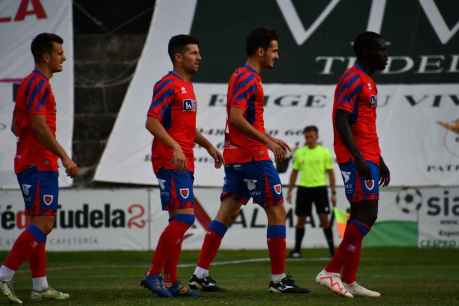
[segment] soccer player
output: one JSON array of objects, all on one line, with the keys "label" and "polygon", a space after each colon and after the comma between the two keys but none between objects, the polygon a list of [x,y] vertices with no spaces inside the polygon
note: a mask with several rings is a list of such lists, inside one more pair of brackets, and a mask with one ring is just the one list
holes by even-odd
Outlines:
[{"label": "soccer player", "polygon": [[298,288],[293,280],[285,274],[286,229],[285,224],[286,213],[283,204],[282,189],[280,179],[268,154],[268,149],[274,153],[276,159],[283,159],[289,147],[284,141],[269,136],[265,132],[263,114],[264,96],[260,72],[265,69],[273,69],[275,64],[279,57],[278,37],[275,31],[264,28],[257,28],[248,35],[246,43],[247,60],[245,65],[236,69],[229,81],[227,96],[227,118],[224,150],[225,170],[225,181],[221,198],[221,205],[216,217],[210,224],[203,244],[195,271],[189,282],[191,288],[199,288],[206,291],[217,291],[221,289],[209,275],[209,267],[217,252],[223,237],[228,227],[234,220],[243,204],[247,203],[250,198],[265,209],[268,218],[267,239],[272,272],[269,290],[273,292],[286,293],[309,293],[307,289]]},{"label": "soccer player", "polygon": [[351,212],[342,241],[333,258],[317,276],[316,281],[338,294],[351,298],[357,296],[379,297],[381,293],[364,288],[356,282],[356,276],[359,265],[362,241],[377,219],[379,190],[379,185],[388,186],[390,179],[390,172],[381,155],[376,126],[377,89],[373,76],[375,72],[383,70],[386,66],[388,59],[385,40],[378,34],[373,32],[365,32],[358,35],[354,41],[353,48],[357,58],[357,63],[352,67],[346,70],[336,85],[332,118],[334,129],[334,148],[344,182],[346,195],[351,207]]},{"label": "soccer player", "polygon": [[182,240],[187,229],[194,223],[194,205],[193,182],[194,163],[193,148],[195,143],[205,148],[215,161],[215,167],[219,168],[223,163],[223,156],[196,128],[196,120],[197,104],[193,86],[191,82],[192,76],[198,71],[201,61],[199,42],[196,38],[188,35],[178,35],[171,38],[168,45],[168,52],[173,65],[173,70],[160,79],[154,86],[152,99],[147,118],[146,127],[154,137],[152,148],[152,160],[153,168],[159,183],[162,208],[169,212],[169,223],[162,233],[153,256],[151,267],[141,284],[154,293],[162,297],[189,296],[195,296],[195,292],[186,286],[182,286],[177,280],[177,267],[181,251]]},{"label": "soccer player", "polygon": [[330,210],[327,183],[330,185],[332,206],[336,207],[336,200],[335,177],[333,169],[333,159],[330,151],[326,148],[317,143],[318,139],[318,128],[315,126],[306,126],[303,131],[305,139],[305,146],[296,150],[294,154],[293,169],[291,173],[290,178],[287,195],[287,202],[291,204],[292,198],[292,189],[300,173],[300,181],[296,196],[295,213],[297,217],[295,236],[295,246],[289,255],[292,258],[302,258],[301,246],[305,231],[305,226],[306,216],[312,216],[312,205],[314,202],[320,221],[320,225],[323,229],[331,256],[334,256],[334,245],[331,221],[329,219]]},{"label": "soccer player", "polygon": [[53,74],[62,71],[62,65],[65,60],[64,51],[62,47],[63,39],[57,35],[49,33],[41,33],[34,38],[31,45],[31,49],[35,63],[35,69],[23,79],[18,89],[12,122],[12,131],[18,139],[14,166],[25,203],[28,225],[24,231],[18,237],[0,269],[0,290],[11,302],[22,304],[21,300],[16,296],[10,284],[17,270],[23,262],[29,261],[32,275],[32,285],[31,300],[40,300],[47,299],[64,300],[69,298],[69,294],[61,292],[52,288],[48,285],[46,269],[46,237],[52,231],[58,206],[58,158],[62,161],[68,175],[73,177],[78,174],[79,169],[56,139],[56,103],[50,83]]}]

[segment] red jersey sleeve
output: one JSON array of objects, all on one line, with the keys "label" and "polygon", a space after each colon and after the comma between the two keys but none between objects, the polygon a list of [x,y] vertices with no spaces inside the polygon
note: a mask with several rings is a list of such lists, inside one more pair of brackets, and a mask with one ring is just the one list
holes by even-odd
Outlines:
[{"label": "red jersey sleeve", "polygon": [[240,108],[244,110],[247,108],[247,102],[251,96],[255,94],[257,89],[256,78],[253,73],[241,73],[236,79],[234,84],[232,88],[231,97],[231,107],[235,107]]},{"label": "red jersey sleeve", "polygon": [[51,90],[48,81],[41,79],[41,80],[33,84],[32,85],[29,92],[26,103],[26,107],[29,114],[34,115],[46,115],[46,106],[51,100],[51,96],[50,94]]},{"label": "red jersey sleeve", "polygon": [[147,116],[150,117],[154,117],[160,120],[162,118],[163,112],[166,106],[170,104],[173,100],[175,94],[174,91],[173,80],[169,79],[164,79],[166,80],[162,80],[155,84],[153,91],[153,96]]},{"label": "red jersey sleeve", "polygon": [[343,77],[337,86],[336,90],[335,97],[336,108],[344,110],[348,112],[353,112],[355,105],[358,101],[359,96],[362,91],[362,83],[359,74],[350,74],[350,75]]}]

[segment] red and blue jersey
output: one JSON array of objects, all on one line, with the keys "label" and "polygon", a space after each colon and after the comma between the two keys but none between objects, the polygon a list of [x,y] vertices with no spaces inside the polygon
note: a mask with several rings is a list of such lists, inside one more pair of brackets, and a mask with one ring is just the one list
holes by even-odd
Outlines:
[{"label": "red and blue jersey", "polygon": [[354,66],[346,70],[340,79],[336,87],[335,92],[333,110],[334,142],[334,148],[338,163],[344,163],[354,159],[345,146],[336,128],[335,117],[336,111],[340,109],[351,113],[351,129],[354,141],[364,160],[371,161],[379,165],[380,159],[380,149],[377,132],[376,121],[377,95],[377,88],[373,79],[358,65]]},{"label": "red and blue jersey", "polygon": [[[196,121],[197,103],[192,83],[183,79],[174,72],[170,72],[154,85],[153,96],[148,113],[148,117],[153,117],[158,119],[172,138],[180,145],[187,159],[186,166],[187,170],[194,172],[194,160],[193,149],[196,136]],[[152,146],[152,158],[153,168],[156,173],[162,168],[167,169],[175,169],[175,165],[172,162],[173,154],[173,150],[168,146],[155,137]]]},{"label": "red and blue jersey", "polygon": [[243,110],[245,119],[256,129],[263,134],[265,133],[263,113],[264,105],[264,96],[261,77],[252,67],[247,64],[236,69],[229,81],[227,95],[227,119],[225,133],[224,158],[225,164],[244,163],[254,161],[269,160],[268,150],[266,145],[242,132],[232,125],[229,121],[230,112],[233,107],[239,108]]},{"label": "red and blue jersey", "polygon": [[36,115],[41,115],[46,117],[46,122],[54,136],[56,132],[56,102],[48,78],[40,70],[36,69],[22,80],[18,89],[16,98],[16,102],[13,115],[13,127],[18,138],[16,154],[14,164],[15,172],[19,173],[30,167],[35,167],[41,171],[57,171],[58,167],[57,161],[58,157],[38,141],[34,132],[31,128],[31,116]]}]

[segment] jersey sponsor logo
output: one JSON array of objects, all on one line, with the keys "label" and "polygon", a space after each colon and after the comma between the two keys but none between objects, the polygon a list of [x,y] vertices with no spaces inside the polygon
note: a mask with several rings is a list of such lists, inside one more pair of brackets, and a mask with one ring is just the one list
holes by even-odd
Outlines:
[{"label": "jersey sponsor logo", "polygon": [[187,92],[186,88],[183,86],[180,88],[181,94],[186,94]]},{"label": "jersey sponsor logo", "polygon": [[370,99],[370,103],[369,103],[371,107],[376,107],[377,105],[377,97],[375,96],[371,96]]},{"label": "jersey sponsor logo", "polygon": [[196,102],[193,100],[189,99],[185,99],[183,102],[183,111],[186,112],[195,112],[196,110]]},{"label": "jersey sponsor logo", "polygon": [[244,181],[246,184],[249,191],[251,191],[255,190],[256,186],[256,184],[258,180],[252,179],[244,179]]},{"label": "jersey sponsor logo", "polygon": [[30,190],[32,186],[33,185],[26,184],[22,184],[22,189],[24,196],[28,197],[30,194]]},{"label": "jersey sponsor logo", "polygon": [[187,199],[189,196],[190,192],[189,188],[180,188],[179,191],[180,196],[184,199]]},{"label": "jersey sponsor logo", "polygon": [[372,179],[370,180],[364,180],[365,187],[370,191],[374,189],[375,185],[375,181]]},{"label": "jersey sponsor logo", "polygon": [[282,187],[281,184],[277,184],[273,185],[273,188],[276,194],[280,195],[282,191]]},{"label": "jersey sponsor logo", "polygon": [[43,203],[48,206],[49,206],[53,203],[54,197],[53,195],[49,194],[44,194],[43,197]]}]

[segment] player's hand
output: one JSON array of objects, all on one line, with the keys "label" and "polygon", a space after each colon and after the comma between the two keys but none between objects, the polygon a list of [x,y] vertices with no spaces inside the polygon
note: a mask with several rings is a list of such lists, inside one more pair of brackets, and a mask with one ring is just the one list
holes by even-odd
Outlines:
[{"label": "player's hand", "polygon": [[213,146],[207,150],[209,155],[214,159],[214,167],[218,169],[219,168],[223,165],[224,159],[223,161],[223,156],[220,151]]},{"label": "player's hand", "polygon": [[369,180],[373,179],[372,178],[371,170],[368,164],[362,159],[356,159],[355,163],[356,163],[357,170],[360,177]]},{"label": "player's hand", "polygon": [[176,170],[182,171],[186,169],[186,157],[181,148],[178,144],[176,148],[175,146],[173,153],[172,162],[176,167]]},{"label": "player's hand", "polygon": [[336,207],[337,199],[336,200],[336,195],[334,194],[332,194],[331,197],[332,206],[335,207]]},{"label": "player's hand", "polygon": [[380,166],[380,178],[379,185],[385,187],[389,185],[390,181],[390,171],[386,164],[385,164],[384,160],[381,159]]},{"label": "player's hand", "polygon": [[80,170],[76,163],[72,160],[70,158],[62,160],[62,162],[66,171],[66,174],[72,178],[78,176]]},{"label": "player's hand", "polygon": [[285,148],[278,143],[272,140],[271,139],[267,145],[270,150],[274,153],[275,158],[277,161],[281,161],[284,159],[287,152]]},{"label": "player's hand", "polygon": [[289,204],[291,204],[292,200],[292,191],[290,190],[289,189],[287,193],[287,197],[286,199]]},{"label": "player's hand", "polygon": [[291,149],[287,143],[280,139],[276,138],[272,138],[272,140],[278,144],[287,152],[291,152]]}]

